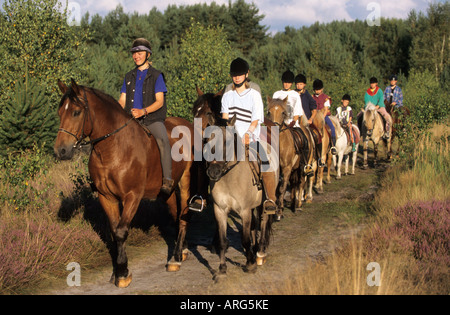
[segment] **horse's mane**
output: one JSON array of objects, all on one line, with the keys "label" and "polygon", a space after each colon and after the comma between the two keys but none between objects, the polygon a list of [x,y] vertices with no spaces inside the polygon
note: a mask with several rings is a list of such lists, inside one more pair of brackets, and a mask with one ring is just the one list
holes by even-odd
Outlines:
[{"label": "horse's mane", "polygon": [[[108,94],[104,92],[97,89],[80,85],[78,87],[82,90],[91,92],[96,96],[109,105],[116,107],[123,110],[122,106],[118,103],[118,101]],[[79,103],[77,104],[82,104],[82,102],[75,92],[71,85],[66,92],[64,94],[61,99],[59,106],[59,108],[64,104],[66,99],[68,99],[72,102]]]},{"label": "horse's mane", "polygon": [[198,114],[197,112],[200,106],[204,104],[208,104],[208,106],[213,113],[216,118],[222,116],[220,115],[221,107],[221,103],[222,95],[216,95],[212,93],[205,93],[197,98],[193,105],[192,113],[194,116]]}]

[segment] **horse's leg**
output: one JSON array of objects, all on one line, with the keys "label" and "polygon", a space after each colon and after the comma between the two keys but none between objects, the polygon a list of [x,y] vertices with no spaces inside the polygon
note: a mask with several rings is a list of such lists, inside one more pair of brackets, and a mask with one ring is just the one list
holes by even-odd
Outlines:
[{"label": "horse's leg", "polygon": [[374,166],[378,165],[377,164],[378,152],[378,143],[373,142],[374,144]]},{"label": "horse's leg", "polygon": [[214,212],[217,224],[219,241],[219,256],[220,260],[219,271],[217,275],[216,273],[215,280],[217,281],[222,276],[226,275],[227,270],[225,253],[228,246],[227,233],[227,228],[228,212],[222,209],[216,204],[214,204]]},{"label": "horse's leg", "polygon": [[343,158],[343,152],[339,152],[338,156],[338,160],[337,173],[336,179],[341,179],[341,170]]},{"label": "horse's leg", "polygon": [[115,282],[115,275],[117,263],[117,243],[114,235],[120,220],[120,216],[119,201],[117,200],[110,200],[105,196],[99,193],[98,197],[101,205],[107,216],[110,226],[111,236],[114,243],[112,248],[110,248],[112,258],[113,262],[113,273],[110,281],[113,283]]},{"label": "horse's leg", "polygon": [[316,184],[315,187],[318,194],[322,194],[323,192],[323,179],[324,167],[320,167],[319,165],[317,172]]},{"label": "horse's leg", "polygon": [[[292,170],[292,166],[291,165],[287,165],[282,169],[283,175],[283,179],[281,184],[280,187],[278,199],[278,204],[279,210],[276,215],[277,215],[277,220],[280,220],[282,216],[284,208],[284,197],[287,189],[287,185],[289,181],[291,174]],[[291,191],[291,203],[293,199],[292,193],[292,189]]]},{"label": "horse's leg", "polygon": [[272,222],[272,216],[264,213],[262,213],[260,233],[260,238],[258,242],[258,248],[256,260],[258,266],[263,265],[266,261],[266,251],[268,247],[270,239],[271,226]]},{"label": "horse's leg", "polygon": [[129,228],[131,222],[138,208],[141,199],[135,193],[131,192],[125,196],[122,202],[123,204],[123,210],[121,218],[119,223],[114,233],[114,237],[117,244],[117,263],[115,275],[115,285],[122,288],[126,287],[131,283],[132,277],[128,270],[128,261],[125,248],[125,243],[128,236]]},{"label": "horse's leg", "polygon": [[252,245],[251,231],[252,223],[252,209],[241,210],[240,214],[242,221],[242,244],[247,260],[246,265],[243,271],[252,273],[256,271],[256,262],[254,248]]},{"label": "horse's leg", "polygon": [[[186,234],[189,221],[192,213],[189,210],[188,204],[188,200],[190,195],[190,175],[189,171],[185,171],[182,177],[179,182],[180,192],[180,204],[181,208],[180,213],[178,217],[178,234],[177,239],[174,250],[173,256],[173,260],[171,259],[167,265],[167,271],[172,272],[179,271],[181,266],[181,262],[187,259],[187,253]],[[177,209],[177,205],[175,193],[174,192],[167,202],[171,213],[178,213]]]},{"label": "horse's leg", "polygon": [[368,168],[368,139],[364,139],[363,146],[363,168],[366,169]]},{"label": "horse's leg", "polygon": [[327,174],[326,183],[331,183],[331,171],[332,159],[332,155],[333,154],[329,153],[327,155]]},{"label": "horse's leg", "polygon": [[344,175],[348,175],[349,162],[350,158],[350,154],[347,154],[345,161],[345,171]]},{"label": "horse's leg", "polygon": [[353,151],[352,158],[352,172],[350,174],[354,175],[355,173],[355,169],[358,151],[358,145],[356,145],[356,149],[354,153]]}]

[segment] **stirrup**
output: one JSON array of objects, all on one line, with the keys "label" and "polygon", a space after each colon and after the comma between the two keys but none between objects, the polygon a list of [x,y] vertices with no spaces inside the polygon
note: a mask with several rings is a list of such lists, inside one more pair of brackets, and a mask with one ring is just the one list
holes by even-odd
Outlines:
[{"label": "stirrup", "polygon": [[[266,199],[263,204],[263,212],[266,214],[271,215],[276,214],[276,212],[278,208],[273,200],[269,199]],[[273,203],[274,206],[275,204],[275,209],[271,209],[274,207],[269,206],[268,208],[270,209],[266,209],[266,203],[269,202]]]},{"label": "stirrup", "polygon": [[322,159],[319,159],[318,162],[318,166],[322,168],[326,166],[326,164],[322,162]]},{"label": "stirrup", "polygon": [[332,155],[337,155],[337,150],[335,146],[334,146],[332,147],[331,147],[330,151]]},{"label": "stirrup", "polygon": [[[190,200],[188,204],[189,208],[189,210],[198,212],[202,212],[204,208],[205,204],[205,201],[201,195],[194,195]],[[194,199],[196,200],[200,199],[201,201],[201,203],[200,204],[194,201]]]}]

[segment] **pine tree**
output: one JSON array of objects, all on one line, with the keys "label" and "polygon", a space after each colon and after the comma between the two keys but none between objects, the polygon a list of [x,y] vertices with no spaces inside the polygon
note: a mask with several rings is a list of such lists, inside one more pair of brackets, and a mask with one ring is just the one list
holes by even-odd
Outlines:
[{"label": "pine tree", "polygon": [[30,79],[27,72],[24,80],[17,81],[14,94],[7,101],[0,117],[0,151],[2,155],[12,152],[30,149],[35,145],[43,146],[48,149],[51,149],[55,138],[58,119],[57,119],[55,111],[48,101],[48,97],[45,93],[45,88],[39,85],[37,80]]}]

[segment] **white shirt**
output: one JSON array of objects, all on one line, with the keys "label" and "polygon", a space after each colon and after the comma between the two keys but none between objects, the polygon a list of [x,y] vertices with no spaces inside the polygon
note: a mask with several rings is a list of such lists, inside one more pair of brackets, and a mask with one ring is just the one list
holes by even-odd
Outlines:
[{"label": "white shirt", "polygon": [[258,124],[251,138],[250,136],[250,141],[255,141],[259,140],[260,134],[260,126],[264,121],[264,106],[262,101],[261,94],[254,89],[250,88],[244,91],[241,95],[235,90],[231,90],[225,93],[222,98],[222,104],[221,113],[227,113],[231,119],[235,115],[237,115],[237,119],[235,125],[237,132],[242,139],[253,121],[258,120]]},{"label": "white shirt", "polygon": [[[280,90],[281,91],[276,91],[273,95],[273,99],[279,99],[283,100],[287,97],[288,97],[287,104],[287,109],[288,111],[287,116],[285,120],[285,124],[290,125],[288,124],[292,122],[294,116],[300,116],[304,115],[301,99],[298,92],[291,90],[290,91]],[[298,126],[298,120],[295,125]]]}]

